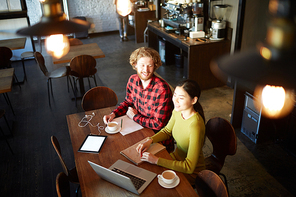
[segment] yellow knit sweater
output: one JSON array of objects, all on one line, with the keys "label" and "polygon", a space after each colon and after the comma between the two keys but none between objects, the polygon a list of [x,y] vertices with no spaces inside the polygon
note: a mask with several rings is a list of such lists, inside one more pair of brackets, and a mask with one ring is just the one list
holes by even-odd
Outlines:
[{"label": "yellow knit sweater", "polygon": [[189,118],[185,120],[182,117],[181,112],[173,111],[172,115],[167,125],[160,131],[152,137],[153,143],[162,141],[168,139],[172,135],[178,145],[174,152],[170,154],[173,160],[169,160],[161,158],[159,158],[157,165],[158,165],[177,171],[189,174],[196,174],[200,171],[205,169],[204,156],[202,150],[204,144],[205,132],[205,127],[204,122],[202,118],[198,112]]}]

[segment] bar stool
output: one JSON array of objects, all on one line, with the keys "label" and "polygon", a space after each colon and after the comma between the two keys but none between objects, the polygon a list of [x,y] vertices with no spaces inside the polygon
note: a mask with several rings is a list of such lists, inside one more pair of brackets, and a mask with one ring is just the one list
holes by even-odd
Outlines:
[{"label": "bar stool", "polygon": [[26,73],[25,69],[24,60],[28,58],[34,58],[34,52],[30,51],[26,51],[28,52],[23,52],[21,55],[21,59],[23,67],[24,77],[24,82],[26,80],[27,81]]},{"label": "bar stool", "polygon": [[[25,80],[27,81],[27,78],[26,74],[24,61],[25,59],[29,59],[30,58],[35,59],[34,56],[34,51],[26,51],[25,53],[24,51],[21,55],[21,59],[23,68],[24,76],[24,80],[22,81],[26,81]],[[37,37],[40,48],[40,53],[42,53],[42,51],[41,38],[39,37]]]}]

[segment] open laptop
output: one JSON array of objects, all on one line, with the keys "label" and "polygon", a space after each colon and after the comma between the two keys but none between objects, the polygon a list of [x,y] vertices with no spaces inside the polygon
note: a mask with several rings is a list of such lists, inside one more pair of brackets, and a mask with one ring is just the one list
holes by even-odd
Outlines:
[{"label": "open laptop", "polygon": [[151,182],[156,176],[156,173],[151,172],[142,168],[140,168],[134,165],[121,160],[117,160],[109,169],[103,167],[90,161],[88,161],[91,166],[94,170],[101,178],[127,190],[139,195],[140,194],[144,191],[144,190]]}]

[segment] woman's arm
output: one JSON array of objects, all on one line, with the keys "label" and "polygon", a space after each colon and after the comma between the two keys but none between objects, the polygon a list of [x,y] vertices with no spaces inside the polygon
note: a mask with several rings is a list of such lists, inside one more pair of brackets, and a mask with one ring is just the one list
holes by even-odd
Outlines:
[{"label": "woman's arm", "polygon": [[189,142],[187,154],[187,157],[182,161],[173,160],[169,160],[161,158],[158,159],[157,165],[159,165],[170,169],[189,174],[193,173],[197,165],[199,157],[202,152],[202,148],[204,143],[204,139],[205,133],[203,121],[199,121],[199,125],[193,125],[189,126],[190,131],[189,138]]}]

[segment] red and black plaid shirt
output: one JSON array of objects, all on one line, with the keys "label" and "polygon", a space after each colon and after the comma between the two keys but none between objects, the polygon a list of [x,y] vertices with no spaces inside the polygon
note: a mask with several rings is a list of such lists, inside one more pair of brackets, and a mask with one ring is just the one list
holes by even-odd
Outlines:
[{"label": "red and black plaid shirt", "polygon": [[164,80],[153,75],[151,80],[148,86],[144,89],[142,88],[141,81],[138,75],[134,73],[129,79],[127,85],[126,96],[125,100],[112,112],[116,115],[116,117],[120,116],[125,115],[129,107],[133,107],[139,112],[134,116],[133,120],[138,123],[144,127],[152,129],[157,131],[166,125],[171,115],[173,107],[172,100],[172,93],[168,84]]}]

